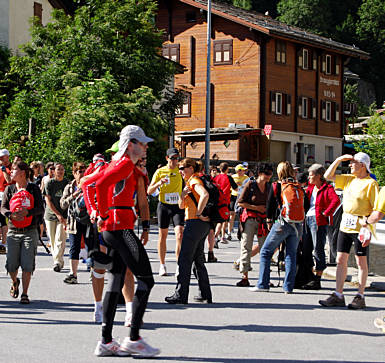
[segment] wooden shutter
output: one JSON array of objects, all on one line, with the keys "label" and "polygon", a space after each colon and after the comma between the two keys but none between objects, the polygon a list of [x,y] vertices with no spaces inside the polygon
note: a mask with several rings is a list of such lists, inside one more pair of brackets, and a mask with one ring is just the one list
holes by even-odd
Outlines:
[{"label": "wooden shutter", "polygon": [[321,101],[321,118],[322,120],[326,120],[326,103],[325,101]]},{"label": "wooden shutter", "polygon": [[308,107],[307,118],[310,119],[314,118],[313,115],[312,107],[313,103],[314,100],[312,98],[308,98]]},{"label": "wooden shutter", "polygon": [[162,56],[168,59],[170,59],[170,48],[167,46],[163,46],[162,51]]},{"label": "wooden shutter", "polygon": [[291,95],[287,94],[287,98],[286,113],[287,115],[291,115]]},{"label": "wooden shutter", "polygon": [[335,68],[336,64],[335,60],[336,62],[336,57],[332,55],[331,58],[331,70],[330,74],[333,74],[334,76],[335,72]]},{"label": "wooden shutter", "polygon": [[42,4],[35,2],[34,3],[34,17],[40,18],[39,19],[40,24],[42,24],[42,13],[43,9],[42,8]]},{"label": "wooden shutter", "polygon": [[194,37],[192,35],[190,38],[190,84],[194,86],[195,86],[195,82],[196,64],[196,41]]},{"label": "wooden shutter", "polygon": [[298,51],[297,55],[298,59],[298,66],[302,68],[303,66],[303,48],[302,48]]},{"label": "wooden shutter", "polygon": [[283,93],[282,94],[282,115],[287,115],[287,94]]},{"label": "wooden shutter", "polygon": [[317,103],[315,99],[312,99],[311,111],[312,113],[312,118],[315,119],[317,118]]},{"label": "wooden shutter", "polygon": [[270,113],[275,113],[276,111],[275,94],[275,92],[270,91]]},{"label": "wooden shutter", "polygon": [[302,97],[298,97],[297,102],[298,106],[297,108],[298,116],[301,117],[302,117]]},{"label": "wooden shutter", "polygon": [[335,121],[336,119],[335,120],[336,113],[335,115],[336,111],[335,102],[331,102],[331,121]]},{"label": "wooden shutter", "polygon": [[326,73],[326,55],[322,55],[322,64],[321,71],[322,73]]},{"label": "wooden shutter", "polygon": [[335,103],[335,121],[338,122],[340,121],[339,108],[339,104],[337,103]]}]

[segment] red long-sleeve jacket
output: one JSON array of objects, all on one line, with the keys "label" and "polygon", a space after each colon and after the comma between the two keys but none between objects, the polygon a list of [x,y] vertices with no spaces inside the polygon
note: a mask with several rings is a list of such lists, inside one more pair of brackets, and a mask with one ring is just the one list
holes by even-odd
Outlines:
[{"label": "red long-sleeve jacket", "polygon": [[[340,200],[335,192],[333,187],[324,181],[317,193],[315,205],[316,217],[316,221],[318,226],[328,225],[333,223],[333,215],[335,211],[340,204]],[[306,193],[310,201],[312,193],[314,188],[314,184],[309,184]]]}]

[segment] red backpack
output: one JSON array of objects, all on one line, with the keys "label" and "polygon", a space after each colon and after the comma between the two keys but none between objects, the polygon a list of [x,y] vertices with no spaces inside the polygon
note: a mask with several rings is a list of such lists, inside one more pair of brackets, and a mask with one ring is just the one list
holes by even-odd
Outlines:
[{"label": "red backpack", "polygon": [[[17,211],[22,208],[25,208],[29,210],[34,208],[34,199],[33,195],[26,190],[25,189],[21,189],[14,194],[9,202],[10,210],[12,213]],[[17,228],[24,228],[29,226],[32,222],[32,216],[27,216],[21,221],[12,220],[12,224]]]},{"label": "red backpack", "polygon": [[[305,219],[304,198],[304,192],[301,186],[298,182],[294,181],[282,181],[281,184],[281,192],[280,215],[286,222],[291,223],[301,223]],[[276,184],[273,183],[274,196],[276,196]]]}]

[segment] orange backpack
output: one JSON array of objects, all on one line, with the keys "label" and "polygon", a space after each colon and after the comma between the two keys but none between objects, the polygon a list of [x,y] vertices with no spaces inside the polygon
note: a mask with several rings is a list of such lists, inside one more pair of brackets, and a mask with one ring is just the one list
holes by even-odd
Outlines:
[{"label": "orange backpack", "polygon": [[298,182],[290,181],[281,182],[281,201],[282,199],[281,215],[284,220],[289,223],[299,223],[303,222],[305,218],[304,201],[304,192],[301,186]]}]

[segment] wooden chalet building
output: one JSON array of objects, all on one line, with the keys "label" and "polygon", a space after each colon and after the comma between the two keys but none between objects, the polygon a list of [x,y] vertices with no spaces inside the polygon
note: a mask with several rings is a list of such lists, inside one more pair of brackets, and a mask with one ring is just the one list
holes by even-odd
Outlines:
[{"label": "wooden chalet building", "polygon": [[[369,55],[355,47],[337,42],[282,23],[264,15],[240,9],[224,3],[212,3],[211,95],[211,130],[210,159],[245,161],[268,160],[278,162],[286,159],[292,162],[302,164],[316,162],[324,163],[332,160],[341,153],[344,124],[343,101],[343,81],[344,67],[352,56],[367,59]],[[163,56],[180,63],[186,68],[185,72],[175,76],[175,88],[185,91],[185,102],[175,117],[176,140],[180,142],[183,156],[200,158],[204,153],[205,114],[206,108],[207,4],[205,0],[159,0],[159,10],[157,18],[157,26],[165,31],[165,41],[163,47]],[[264,133],[264,125],[271,125],[272,131],[268,138]]]}]

